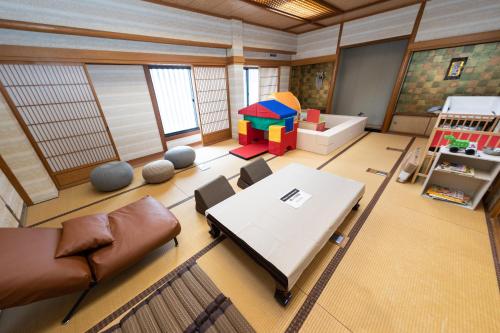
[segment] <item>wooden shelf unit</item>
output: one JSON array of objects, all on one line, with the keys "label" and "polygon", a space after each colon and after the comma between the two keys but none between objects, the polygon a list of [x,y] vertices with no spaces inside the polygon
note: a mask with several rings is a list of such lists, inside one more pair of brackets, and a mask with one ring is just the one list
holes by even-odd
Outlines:
[{"label": "wooden shelf unit", "polygon": [[[424,183],[422,191],[422,195],[427,197],[426,192],[431,185],[439,185],[450,189],[463,191],[466,194],[471,196],[471,201],[470,205],[463,205],[449,202],[458,206],[474,210],[481,200],[500,172],[500,157],[484,154],[481,150],[474,155],[467,155],[463,153],[451,153],[447,147],[441,147],[434,160]],[[447,162],[465,165],[474,169],[474,175],[437,169],[436,167],[443,162]]]},{"label": "wooden shelf unit", "polygon": [[440,145],[443,145],[444,137],[448,133],[458,138],[467,140],[473,138],[475,139],[470,141],[485,141],[485,146],[499,147],[500,140],[493,140],[493,138],[499,136],[500,116],[496,115],[462,114],[456,114],[442,113],[438,116],[427,143],[420,157],[417,169],[412,178],[412,183],[415,183],[418,177],[427,178],[436,156]]}]

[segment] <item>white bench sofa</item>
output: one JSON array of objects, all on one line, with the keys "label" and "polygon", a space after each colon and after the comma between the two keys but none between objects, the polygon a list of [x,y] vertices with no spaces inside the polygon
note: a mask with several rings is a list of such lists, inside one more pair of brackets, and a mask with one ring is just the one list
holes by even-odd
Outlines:
[{"label": "white bench sofa", "polygon": [[298,129],[297,148],[308,151],[320,154],[328,154],[334,150],[360,135],[363,133],[366,125],[367,117],[348,116],[338,115],[322,115],[322,117],[326,123],[327,130],[322,132],[300,128],[300,124]]}]

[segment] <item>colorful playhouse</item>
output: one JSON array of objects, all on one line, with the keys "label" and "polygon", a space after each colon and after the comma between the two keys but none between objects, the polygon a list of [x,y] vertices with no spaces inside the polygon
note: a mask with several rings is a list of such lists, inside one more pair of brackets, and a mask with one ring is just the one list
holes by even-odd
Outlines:
[{"label": "colorful playhouse", "polygon": [[294,109],[277,100],[268,100],[255,103],[245,108],[239,110],[239,114],[243,115],[244,119],[239,120],[238,124],[239,142],[242,146],[229,152],[237,156],[245,159],[249,159],[264,153],[268,152],[275,155],[282,155],[288,150],[296,149],[298,123],[296,119],[298,112]]}]

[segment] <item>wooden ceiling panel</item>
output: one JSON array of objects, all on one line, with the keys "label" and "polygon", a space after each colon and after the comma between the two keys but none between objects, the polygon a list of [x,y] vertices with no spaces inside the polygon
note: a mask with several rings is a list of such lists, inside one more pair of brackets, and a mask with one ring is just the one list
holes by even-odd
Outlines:
[{"label": "wooden ceiling panel", "polygon": [[328,3],[330,3],[329,4],[339,8],[344,11],[349,11],[358,8],[384,1],[385,0],[323,0]]},{"label": "wooden ceiling panel", "polygon": [[[318,29],[325,26],[329,26],[356,19],[415,4],[420,2],[420,0],[313,0],[324,7],[329,7],[330,13],[324,17],[310,18],[303,18],[279,12],[286,7],[279,7],[284,4],[288,6],[290,2],[283,0],[142,0],[145,1],[177,8],[228,19],[235,18],[247,23],[290,32],[295,33],[302,33]],[[306,6],[311,5],[305,0],[295,0]],[[266,7],[267,5],[277,7],[281,10]]]},{"label": "wooden ceiling panel", "polygon": [[327,26],[336,24],[368,16],[373,15],[392,10],[415,4],[420,2],[420,0],[389,0],[387,1],[379,2],[375,4],[370,6],[364,7],[343,13],[332,17],[319,20],[317,22]]},{"label": "wooden ceiling panel", "polygon": [[319,27],[313,24],[303,24],[305,25],[301,25],[293,27],[288,30],[287,31],[299,34],[300,33],[307,32],[318,28]]}]

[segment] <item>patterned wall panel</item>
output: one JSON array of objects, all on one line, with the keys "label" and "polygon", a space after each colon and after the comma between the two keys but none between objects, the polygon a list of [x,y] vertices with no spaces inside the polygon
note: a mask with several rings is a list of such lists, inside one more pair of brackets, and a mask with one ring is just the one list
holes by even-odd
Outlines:
[{"label": "patterned wall panel", "polygon": [[[327,108],[328,91],[330,87],[333,70],[333,63],[331,62],[326,63],[298,66],[293,66],[291,70],[290,91],[298,97],[302,108],[313,108],[323,110]],[[321,85],[317,86],[317,79],[318,73],[324,74],[324,79]]]},{"label": "patterned wall panel", "polygon": [[[448,96],[461,95],[500,96],[500,43],[489,43],[466,46],[425,51],[414,53],[400,94],[395,113],[402,114],[425,114],[427,109],[433,106],[442,106]],[[469,57],[459,80],[444,80],[451,58]]]},{"label": "patterned wall panel", "polygon": [[297,54],[292,57],[295,59],[299,59],[322,56],[336,54],[339,30],[339,25],[334,25],[336,26],[329,27],[298,35],[297,40]]},{"label": "patterned wall panel", "polygon": [[6,102],[0,93],[0,153],[33,202],[37,203],[57,197],[58,192],[53,182],[30,143]]},{"label": "patterned wall panel", "polygon": [[149,155],[163,150],[150,95],[142,66],[106,65],[89,65],[88,69],[116,147],[122,160],[129,160]]},{"label": "patterned wall panel", "polygon": [[0,1],[0,18],[83,28],[170,38],[179,38],[196,41],[213,42],[231,44],[231,31],[229,20],[164,6],[137,0],[87,0],[83,1],[63,0],[48,0],[42,1],[32,0]]},{"label": "patterned wall panel", "polygon": [[437,39],[487,31],[500,30],[500,1],[496,0],[434,0],[427,2],[419,27],[416,38],[416,42],[420,41]]},{"label": "patterned wall panel", "polygon": [[341,40],[341,46],[345,46],[373,41],[406,35],[409,35],[412,31],[415,20],[420,4],[410,6],[363,18],[347,22],[344,25]]}]

